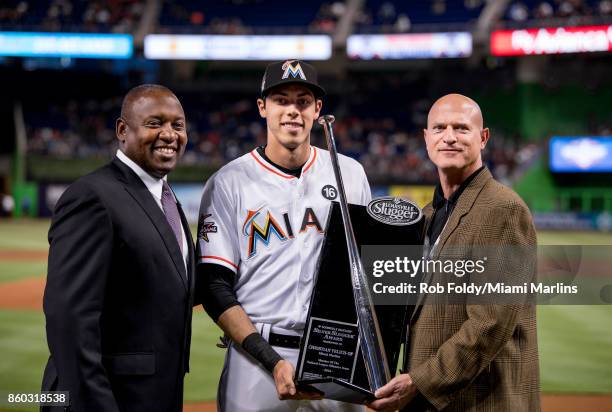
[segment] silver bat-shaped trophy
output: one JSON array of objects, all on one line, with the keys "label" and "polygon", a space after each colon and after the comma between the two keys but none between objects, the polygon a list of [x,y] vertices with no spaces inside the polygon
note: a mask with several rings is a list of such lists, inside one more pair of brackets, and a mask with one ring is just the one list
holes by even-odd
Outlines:
[{"label": "silver bat-shaped trophy", "polygon": [[332,164],[339,195],[339,201],[347,245],[348,255],[350,265],[352,288],[358,322],[358,328],[360,336],[360,348],[364,358],[367,376],[372,393],[390,381],[390,374],[379,326],[368,286],[367,277],[361,259],[349,213],[348,205],[339,164],[335,140],[332,125],[335,119],[333,115],[324,115],[317,120],[323,126],[329,151],[331,156]]}]

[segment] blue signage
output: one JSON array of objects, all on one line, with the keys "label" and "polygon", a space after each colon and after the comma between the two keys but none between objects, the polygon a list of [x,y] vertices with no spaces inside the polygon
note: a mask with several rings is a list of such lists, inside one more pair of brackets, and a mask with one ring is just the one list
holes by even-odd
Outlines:
[{"label": "blue signage", "polygon": [[33,57],[83,58],[102,59],[126,59],[133,56],[133,39],[131,35],[125,34],[101,34],[67,33],[21,32],[0,32],[0,56]]},{"label": "blue signage", "polygon": [[555,136],[550,139],[549,146],[550,170],[553,172],[569,172],[573,173],[580,172],[612,172],[612,136],[598,137],[563,137]]}]

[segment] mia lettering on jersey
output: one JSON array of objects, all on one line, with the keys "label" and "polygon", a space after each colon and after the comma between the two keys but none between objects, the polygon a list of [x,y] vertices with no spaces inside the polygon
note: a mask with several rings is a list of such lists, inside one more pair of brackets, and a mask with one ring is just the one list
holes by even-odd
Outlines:
[{"label": "mia lettering on jersey", "polygon": [[[281,213],[279,218],[279,212],[273,213],[269,210],[260,209],[254,210],[248,210],[247,215],[242,228],[242,232],[244,236],[248,237],[248,259],[256,255],[258,242],[262,242],[267,247],[269,246],[273,237],[275,237],[282,242],[295,238],[296,235],[288,212]],[[302,219],[297,234],[301,234],[306,232],[312,228],[319,234],[325,233],[320,221],[312,207],[305,207]],[[282,220],[282,225],[278,222]]]}]

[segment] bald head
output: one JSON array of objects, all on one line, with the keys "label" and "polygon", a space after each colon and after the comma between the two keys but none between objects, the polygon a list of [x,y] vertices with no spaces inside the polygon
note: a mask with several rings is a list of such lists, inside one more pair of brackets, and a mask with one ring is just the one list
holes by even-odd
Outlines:
[{"label": "bald head", "polygon": [[136,102],[143,97],[148,96],[167,96],[172,97],[178,101],[178,99],[170,89],[164,86],[156,84],[144,84],[135,87],[128,91],[123,100],[121,108],[121,118],[128,120],[132,118],[133,112],[133,108]]},{"label": "bald head", "polygon": [[448,94],[438,99],[432,106],[428,115],[428,128],[431,128],[433,119],[436,119],[440,112],[460,112],[466,115],[473,123],[477,127],[482,130],[484,125],[482,113],[478,104],[472,99],[466,96],[459,94]]},{"label": "bald head", "polygon": [[483,127],[483,118],[480,108],[476,102],[468,97],[458,94],[448,94],[437,100],[431,108],[428,115],[427,128],[424,133],[428,154],[433,163],[437,166],[445,195],[448,196],[452,191],[453,184],[458,185],[475,171],[482,166],[481,152],[484,148],[489,138],[489,130]]}]

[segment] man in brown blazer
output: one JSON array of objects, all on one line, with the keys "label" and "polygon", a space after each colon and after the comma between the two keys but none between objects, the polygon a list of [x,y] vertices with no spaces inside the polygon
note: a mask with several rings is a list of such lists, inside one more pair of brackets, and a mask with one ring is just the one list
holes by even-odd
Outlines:
[{"label": "man in brown blazer", "polygon": [[[426,294],[417,306],[408,326],[408,360],[403,372],[376,392],[377,399],[369,405],[376,410],[389,410],[502,411],[536,411],[540,410],[539,375],[535,306],[519,304],[441,304]],[[483,166],[481,154],[489,138],[489,130],[483,127],[483,119],[479,106],[470,98],[455,93],[436,100],[429,113],[427,128],[424,132],[429,157],[438,169],[440,180],[431,203],[425,207],[426,227],[425,242],[430,258],[443,259],[453,247],[494,246],[500,249],[504,246],[536,248],[536,235],[530,212],[518,195],[492,178],[488,169]],[[533,263],[514,260],[500,264],[509,275],[522,271],[533,271]]]}]

